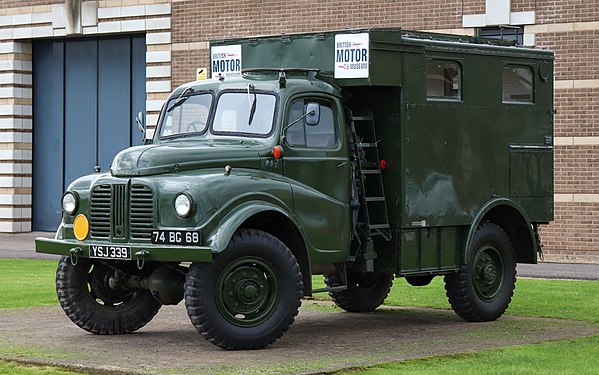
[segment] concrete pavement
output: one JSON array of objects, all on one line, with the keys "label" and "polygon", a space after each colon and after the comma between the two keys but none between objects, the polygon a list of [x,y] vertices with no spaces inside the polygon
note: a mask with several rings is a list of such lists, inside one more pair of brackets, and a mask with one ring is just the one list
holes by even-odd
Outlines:
[{"label": "concrete pavement", "polygon": [[[559,279],[570,279],[599,280],[599,264],[539,262],[537,265],[525,264],[518,264],[517,269],[519,277],[525,277]],[[6,234],[0,233],[0,258],[50,259],[58,259],[59,256],[35,253],[34,238],[41,237],[54,238],[54,232],[32,232],[30,233]]]}]

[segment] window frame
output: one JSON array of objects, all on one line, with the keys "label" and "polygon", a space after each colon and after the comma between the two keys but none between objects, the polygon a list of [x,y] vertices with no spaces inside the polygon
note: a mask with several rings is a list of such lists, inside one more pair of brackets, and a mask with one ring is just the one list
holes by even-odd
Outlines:
[{"label": "window frame", "polygon": [[170,101],[175,101],[179,98],[177,96],[173,96],[164,103],[160,113],[155,132],[158,136],[158,140],[169,140],[179,138],[185,138],[191,135],[196,136],[201,136],[209,132],[211,122],[212,118],[212,114],[216,99],[214,91],[210,90],[204,90],[200,91],[195,91],[188,96],[192,96],[205,94],[209,94],[211,97],[211,101],[205,127],[202,132],[185,133],[181,133],[166,135],[162,135],[163,127],[166,126],[166,118],[168,111]]},{"label": "window frame", "polygon": [[[509,62],[502,65],[501,73],[501,103],[509,105],[534,105],[535,101],[535,68],[529,65]],[[519,100],[504,100],[504,93],[505,83],[504,76],[506,69],[510,68],[527,69],[530,73],[531,82],[530,95],[530,100],[525,101]]]},{"label": "window frame", "polygon": [[[462,103],[464,94],[463,90],[464,72],[463,65],[461,61],[456,59],[432,57],[427,59],[425,69],[425,90],[426,100],[430,102],[445,102]],[[429,80],[428,68],[430,63],[445,63],[443,64],[451,63],[456,65],[458,69],[459,83],[458,96],[435,96],[429,95],[428,91],[429,85],[428,86]]]},{"label": "window frame", "polygon": [[247,90],[239,89],[230,89],[219,92],[214,101],[210,122],[209,126],[210,134],[219,136],[222,135],[236,136],[248,138],[261,138],[263,139],[271,137],[275,131],[279,110],[279,104],[280,100],[279,96],[276,92],[257,89],[253,89],[256,94],[260,94],[271,95],[275,97],[274,109],[273,114],[273,119],[270,131],[264,134],[242,132],[224,131],[218,131],[214,129],[214,122],[219,101],[222,95],[233,93],[243,93],[247,94]]},{"label": "window frame", "polygon": [[[285,137],[287,146],[293,149],[310,150],[338,150],[340,145],[339,136],[340,138],[339,130],[339,112],[335,101],[325,97],[313,96],[302,96],[289,99],[284,119],[285,123],[283,136]],[[307,134],[306,129],[310,127],[305,122],[305,118],[297,123],[299,124],[303,124],[306,143],[302,145],[298,144],[292,144],[289,142],[287,132],[291,127],[286,128],[289,122],[290,124],[289,117],[293,105],[298,101],[302,101],[304,107],[309,102],[317,102],[322,106],[324,102],[330,108],[332,113],[333,137],[334,143],[329,146],[307,146]]]}]

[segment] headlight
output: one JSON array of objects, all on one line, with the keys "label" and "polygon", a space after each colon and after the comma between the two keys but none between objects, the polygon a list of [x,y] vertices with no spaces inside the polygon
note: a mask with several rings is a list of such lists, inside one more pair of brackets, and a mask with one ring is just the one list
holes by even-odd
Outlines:
[{"label": "headlight", "polygon": [[70,215],[71,215],[76,212],[77,206],[77,198],[74,193],[68,192],[63,195],[62,202],[62,208],[64,212]]},{"label": "headlight", "polygon": [[184,218],[188,216],[191,212],[192,208],[192,201],[190,197],[185,193],[181,193],[175,198],[174,205],[174,209],[176,213],[179,217]]}]

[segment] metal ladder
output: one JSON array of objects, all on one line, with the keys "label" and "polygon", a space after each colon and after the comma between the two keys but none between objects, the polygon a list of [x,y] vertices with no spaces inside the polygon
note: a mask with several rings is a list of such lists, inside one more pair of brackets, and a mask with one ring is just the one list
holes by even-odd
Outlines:
[{"label": "metal ladder", "polygon": [[360,191],[360,209],[358,219],[358,228],[366,240],[362,250],[368,272],[373,270],[373,261],[376,257],[373,245],[373,236],[381,236],[388,242],[392,237],[389,223],[378,149],[378,141],[376,137],[373,114],[369,112],[364,115],[355,115],[350,112],[350,122],[355,141],[355,161],[358,183]]}]

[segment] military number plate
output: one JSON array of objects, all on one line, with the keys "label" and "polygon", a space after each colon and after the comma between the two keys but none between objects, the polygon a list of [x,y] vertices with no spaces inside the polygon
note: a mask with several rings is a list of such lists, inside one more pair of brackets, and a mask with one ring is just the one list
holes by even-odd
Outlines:
[{"label": "military number plate", "polygon": [[130,247],[126,246],[102,245],[90,245],[89,250],[89,257],[92,258],[101,259],[124,260],[131,260],[131,251]]},{"label": "military number plate", "polygon": [[186,246],[200,246],[202,242],[201,231],[176,230],[152,230],[151,242],[154,244],[179,245]]}]

